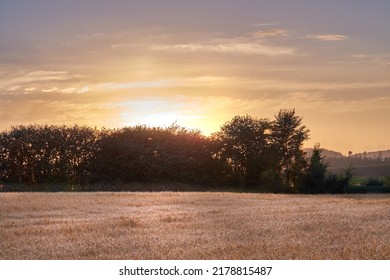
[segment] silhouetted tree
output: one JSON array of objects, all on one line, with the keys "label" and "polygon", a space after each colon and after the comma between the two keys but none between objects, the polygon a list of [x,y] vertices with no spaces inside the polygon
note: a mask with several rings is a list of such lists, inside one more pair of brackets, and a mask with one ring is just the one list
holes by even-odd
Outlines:
[{"label": "silhouetted tree", "polygon": [[275,117],[275,119],[272,124],[272,131],[271,135],[273,147],[273,150],[277,160],[277,171],[282,184],[287,188],[287,190],[295,192],[300,181],[304,174],[307,163],[303,149],[303,144],[309,137],[309,130],[302,123],[302,117],[296,116],[295,109],[291,110],[281,109]]},{"label": "silhouetted tree", "polygon": [[[201,184],[224,184],[229,183],[235,186],[255,188],[260,191],[295,191],[304,176],[307,164],[302,147],[303,142],[308,138],[309,129],[302,125],[302,118],[295,115],[295,110],[280,110],[273,121],[246,116],[236,116],[221,127],[220,131],[209,137],[203,136],[199,131],[186,129],[175,124],[166,128],[141,126],[127,127],[120,129],[105,129],[99,130],[77,126],[46,126],[34,125],[13,127],[8,131],[0,132],[0,183],[15,183],[25,185],[26,189],[39,190],[40,186],[47,184],[51,191],[56,184],[65,184],[65,190],[103,190],[95,186],[105,182],[105,190],[113,190],[113,186],[134,182],[177,182]],[[318,177],[316,167],[322,160],[320,154],[316,154],[307,170],[312,178]]]},{"label": "silhouetted tree", "polygon": [[236,116],[230,121],[225,123],[218,132],[213,135],[214,142],[217,143],[217,147],[216,158],[223,161],[228,169],[227,171],[230,175],[232,182],[244,186],[255,186],[261,184],[260,180],[262,172],[267,169],[270,163],[268,151],[270,142],[270,131],[271,125],[269,119],[257,119],[247,115],[245,116]]},{"label": "silhouetted tree", "polygon": [[93,172],[91,179],[94,182],[102,181],[123,183],[136,182],[176,182],[199,183],[212,180],[212,156],[209,150],[209,140],[206,136],[201,135],[199,131],[190,130],[174,125],[167,128],[141,126],[129,127],[117,130],[107,130],[103,132],[98,143],[100,148],[95,157]]},{"label": "silhouetted tree", "polygon": [[96,131],[90,128],[76,126],[68,127],[29,125],[31,126],[20,126],[11,128],[11,130],[1,133],[0,138],[1,156],[0,154],[1,170],[1,181],[13,183],[21,183],[29,185],[36,185],[42,183],[51,183],[56,182],[67,183],[72,188],[76,186],[83,186],[90,171],[91,160],[96,150]]},{"label": "silhouetted tree", "polygon": [[316,144],[313,149],[309,162],[304,181],[299,186],[299,191],[306,193],[321,193],[326,192],[326,183],[325,179],[326,179],[328,165],[325,160],[321,153],[320,145]]}]

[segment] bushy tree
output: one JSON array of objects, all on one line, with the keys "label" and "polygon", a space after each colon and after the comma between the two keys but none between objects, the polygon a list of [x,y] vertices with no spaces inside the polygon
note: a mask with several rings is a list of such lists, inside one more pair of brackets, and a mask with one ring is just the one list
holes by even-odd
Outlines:
[{"label": "bushy tree", "polygon": [[212,137],[217,148],[215,155],[217,159],[222,160],[227,168],[226,172],[228,173],[232,183],[242,186],[255,186],[261,184],[260,180],[262,172],[267,169],[270,163],[269,158],[270,132],[271,124],[268,119],[258,119],[248,115],[244,116],[235,116],[232,120],[225,123],[221,128],[219,132],[215,133]]},{"label": "bushy tree", "polygon": [[128,127],[116,130],[107,130],[103,132],[99,142],[100,149],[96,154],[93,172],[91,179],[94,183],[99,181],[124,183],[135,182],[187,182],[198,183],[212,180],[212,168],[210,168],[213,160],[209,148],[209,140],[198,131],[192,130],[188,130],[179,126],[174,125],[167,128],[142,126]]},{"label": "bushy tree", "polygon": [[67,183],[70,187],[81,186],[85,183],[90,170],[91,160],[97,148],[96,144],[97,134],[95,130],[87,127],[79,127],[29,125],[13,127],[9,131],[5,131],[0,134],[0,143],[1,153],[0,157],[1,167],[1,181],[9,183],[20,183],[28,185],[36,185],[44,183]]},{"label": "bushy tree", "polygon": [[276,173],[277,171],[282,184],[286,187],[286,190],[294,192],[297,191],[297,188],[304,175],[307,164],[305,153],[303,150],[303,144],[309,137],[309,130],[302,123],[302,117],[297,116],[294,108],[293,110],[281,109],[275,117],[275,119],[272,124],[271,130],[272,148],[276,158],[277,164]]}]

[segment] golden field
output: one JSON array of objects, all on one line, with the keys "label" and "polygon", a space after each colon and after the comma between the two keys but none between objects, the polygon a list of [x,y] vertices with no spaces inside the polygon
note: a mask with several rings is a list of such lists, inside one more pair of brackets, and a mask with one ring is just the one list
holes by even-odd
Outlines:
[{"label": "golden field", "polygon": [[297,195],[263,194],[173,192],[145,193],[0,193],[0,259],[365,259],[390,259],[390,195]]}]

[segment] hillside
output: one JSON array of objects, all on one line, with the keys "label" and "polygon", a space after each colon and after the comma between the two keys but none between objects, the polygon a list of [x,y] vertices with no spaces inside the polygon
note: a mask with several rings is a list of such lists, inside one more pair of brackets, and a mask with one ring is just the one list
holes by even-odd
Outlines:
[{"label": "hillside", "polygon": [[[351,155],[351,158],[372,159],[381,159],[383,160],[387,158],[390,158],[390,149],[388,150],[384,150],[369,152],[365,152],[355,153]],[[328,158],[346,158],[348,157],[339,152],[322,148],[321,147],[322,155]],[[304,148],[304,150],[307,154],[309,158],[312,154],[313,148]]]},{"label": "hillside", "polygon": [[390,150],[384,150],[382,151],[366,152],[354,154],[353,156],[355,157],[366,158],[376,159],[379,158],[381,159],[390,158]]},{"label": "hillside", "polygon": [[[321,147],[322,155],[325,156],[327,158],[340,158],[344,157],[342,153],[326,149],[322,148]],[[312,154],[313,148],[306,148],[304,150],[307,154],[309,158]]]},{"label": "hillside", "polygon": [[[326,161],[329,165],[328,170],[333,173],[339,173],[347,167],[352,167],[353,171],[356,176],[390,176],[390,150],[379,151],[373,152],[368,152],[353,154],[349,157],[347,156],[343,156],[341,153],[330,150],[325,149],[321,149]],[[310,149],[304,149],[307,153],[310,158],[313,149],[309,148]]]}]

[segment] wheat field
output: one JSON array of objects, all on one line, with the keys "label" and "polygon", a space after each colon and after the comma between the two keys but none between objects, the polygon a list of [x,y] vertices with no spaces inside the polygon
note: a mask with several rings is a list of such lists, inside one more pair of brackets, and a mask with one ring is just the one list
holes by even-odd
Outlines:
[{"label": "wheat field", "polygon": [[0,259],[205,259],[390,259],[390,195],[317,195],[313,196],[293,195],[221,193],[162,192],[158,193],[0,193]]}]

